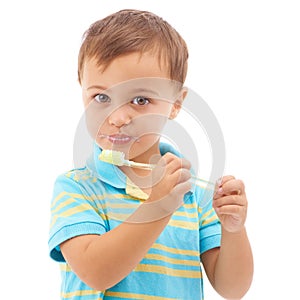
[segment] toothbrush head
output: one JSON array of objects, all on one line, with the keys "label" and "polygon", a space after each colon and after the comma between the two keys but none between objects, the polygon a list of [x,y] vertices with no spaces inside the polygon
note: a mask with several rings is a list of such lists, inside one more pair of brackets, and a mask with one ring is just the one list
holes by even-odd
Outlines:
[{"label": "toothbrush head", "polygon": [[98,158],[102,161],[105,162],[115,165],[119,166],[123,166],[124,164],[125,159],[125,155],[124,153],[120,151],[110,150],[103,150],[99,156]]}]

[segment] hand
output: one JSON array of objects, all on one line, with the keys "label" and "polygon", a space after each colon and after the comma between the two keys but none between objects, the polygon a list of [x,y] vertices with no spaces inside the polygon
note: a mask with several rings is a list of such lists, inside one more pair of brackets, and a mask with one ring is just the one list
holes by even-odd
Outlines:
[{"label": "hand", "polygon": [[158,162],[152,173],[152,190],[148,201],[156,201],[161,199],[166,196],[172,195],[174,197],[182,199],[185,193],[187,193],[191,188],[191,184],[189,181],[191,177],[190,170],[191,166],[190,162],[185,159],[182,159],[170,153],[166,153]]},{"label": "hand", "polygon": [[170,217],[182,204],[184,195],[191,189],[191,183],[189,179],[191,178],[190,169],[191,165],[187,160],[179,158],[171,153],[167,153],[158,162],[151,175],[151,192],[149,198],[141,205],[138,208],[126,221],[133,223],[141,223],[152,222],[166,217]]},{"label": "hand", "polygon": [[217,184],[213,200],[213,207],[217,214],[224,229],[229,232],[238,232],[242,230],[244,226],[246,220],[247,212],[247,201],[244,184],[242,181],[237,179],[233,176],[224,176],[219,184]]}]

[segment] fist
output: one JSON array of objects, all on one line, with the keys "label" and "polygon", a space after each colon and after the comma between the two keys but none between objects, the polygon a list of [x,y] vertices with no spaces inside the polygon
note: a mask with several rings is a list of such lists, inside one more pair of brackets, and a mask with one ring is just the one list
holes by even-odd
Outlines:
[{"label": "fist", "polygon": [[180,158],[171,153],[167,153],[163,156],[162,156],[155,168],[153,169],[152,180],[152,191],[149,197],[153,200],[159,200],[166,196],[171,195],[175,198],[183,198],[184,194],[188,192],[191,188],[191,184],[190,181],[191,175],[190,171],[191,165],[189,161]]},{"label": "fist", "polygon": [[183,203],[184,196],[191,188],[190,178],[191,178],[190,170],[191,165],[187,160],[179,158],[171,153],[166,153],[159,161],[153,170],[151,176],[151,192],[148,199],[141,205],[138,208],[127,220],[129,222],[139,223],[150,222],[161,219],[174,213]]},{"label": "fist", "polygon": [[224,176],[221,181],[217,183],[214,195],[213,202],[213,206],[219,218],[223,228],[227,231],[232,233],[241,231],[243,228],[246,220],[247,212],[247,205],[248,205],[246,196],[244,183],[233,176]]}]

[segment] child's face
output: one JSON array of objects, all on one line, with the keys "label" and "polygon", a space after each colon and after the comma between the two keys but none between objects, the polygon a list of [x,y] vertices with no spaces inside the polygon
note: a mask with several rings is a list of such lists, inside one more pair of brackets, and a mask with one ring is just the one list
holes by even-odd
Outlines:
[{"label": "child's face", "polygon": [[89,132],[102,149],[111,149],[124,152],[129,159],[134,159],[137,161],[149,160],[152,155],[159,154],[159,149],[158,145],[162,130],[168,118],[172,119],[176,116],[180,109],[180,105],[186,93],[185,91],[180,89],[179,84],[169,79],[166,69],[162,63],[160,65],[156,57],[146,53],[141,56],[139,53],[133,53],[116,58],[104,71],[96,65],[95,60],[88,60],[85,64],[82,76],[82,87],[83,99],[86,110],[86,118]]}]

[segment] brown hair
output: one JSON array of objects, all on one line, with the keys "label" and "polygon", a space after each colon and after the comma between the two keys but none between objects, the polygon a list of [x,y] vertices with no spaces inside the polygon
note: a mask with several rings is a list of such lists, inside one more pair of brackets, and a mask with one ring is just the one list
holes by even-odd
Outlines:
[{"label": "brown hair", "polygon": [[89,59],[95,58],[98,65],[105,69],[116,57],[135,52],[154,52],[158,57],[160,63],[162,58],[168,69],[168,72],[171,80],[175,80],[183,83],[185,80],[187,69],[188,50],[185,42],[174,28],[161,18],[154,14],[146,11],[132,10],[122,10],[93,23],[83,36],[83,41],[80,50],[78,60],[78,79],[80,84],[85,61]]}]

